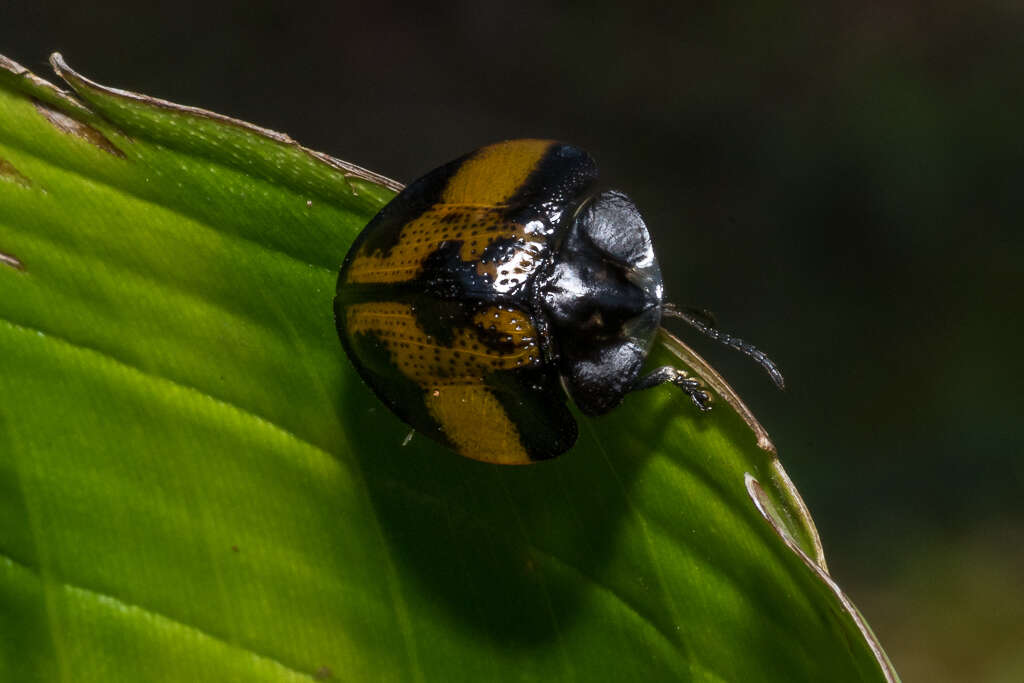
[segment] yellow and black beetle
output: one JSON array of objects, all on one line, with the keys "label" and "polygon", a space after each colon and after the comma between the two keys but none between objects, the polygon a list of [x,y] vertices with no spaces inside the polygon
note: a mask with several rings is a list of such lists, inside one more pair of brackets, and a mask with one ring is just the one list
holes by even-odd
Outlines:
[{"label": "yellow and black beetle", "polygon": [[663,304],[662,277],[646,227],[636,206],[620,191],[593,192],[598,170],[592,158],[577,147],[546,140],[515,140],[486,146],[436,169],[409,185],[376,215],[355,240],[340,270],[334,307],[338,335],[355,368],[386,405],[413,428],[466,457],[501,464],[526,464],[556,456],[573,446],[578,426],[566,404],[566,392],[585,415],[601,415],[618,405],[626,393],[669,382],[681,387],[701,410],[709,409],[709,398],[698,382],[673,367],[660,367],[641,377],[641,370],[664,314],[681,318],[709,336],[755,357],[781,386],[781,375],[768,358],[745,342],[716,331],[703,316]]}]

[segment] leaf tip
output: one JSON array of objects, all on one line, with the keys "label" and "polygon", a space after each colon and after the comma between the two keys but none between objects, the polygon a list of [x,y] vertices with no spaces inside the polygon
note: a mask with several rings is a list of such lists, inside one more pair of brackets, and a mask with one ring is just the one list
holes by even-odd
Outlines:
[{"label": "leaf tip", "polygon": [[49,58],[49,62],[54,72],[69,84],[73,81],[82,81],[83,79],[78,73],[71,69],[60,52],[53,52]]}]

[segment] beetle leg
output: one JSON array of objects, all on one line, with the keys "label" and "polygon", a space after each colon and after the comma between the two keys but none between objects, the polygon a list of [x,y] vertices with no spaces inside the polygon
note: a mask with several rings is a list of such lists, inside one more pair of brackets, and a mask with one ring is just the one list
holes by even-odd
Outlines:
[{"label": "beetle leg", "polygon": [[634,384],[631,390],[638,390],[647,389],[667,383],[671,383],[677,386],[687,394],[702,413],[711,410],[711,399],[709,395],[702,387],[698,380],[687,376],[682,371],[670,366],[663,366],[652,371],[645,376],[638,379]]}]

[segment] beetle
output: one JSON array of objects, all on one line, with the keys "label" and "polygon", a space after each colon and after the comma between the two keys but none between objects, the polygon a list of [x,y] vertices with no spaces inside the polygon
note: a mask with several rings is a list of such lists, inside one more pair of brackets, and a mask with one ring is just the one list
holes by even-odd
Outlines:
[{"label": "beetle", "polygon": [[670,382],[682,389],[702,411],[710,409],[710,397],[698,381],[667,365],[642,374],[642,367],[664,316],[680,318],[708,336],[755,357],[781,387],[783,378],[769,358],[746,342],[718,331],[705,315],[664,303],[662,276],[645,223],[633,201],[619,191],[596,192],[597,165],[587,153],[571,145],[548,140],[521,139],[485,146],[433,170],[409,185],[379,211],[356,238],[340,268],[334,305],[336,327],[343,347],[360,376],[395,414],[421,433],[466,457],[498,464],[527,464],[554,457],[568,450],[577,439],[577,425],[566,403],[569,396],[584,415],[601,415],[616,407],[627,393]]}]

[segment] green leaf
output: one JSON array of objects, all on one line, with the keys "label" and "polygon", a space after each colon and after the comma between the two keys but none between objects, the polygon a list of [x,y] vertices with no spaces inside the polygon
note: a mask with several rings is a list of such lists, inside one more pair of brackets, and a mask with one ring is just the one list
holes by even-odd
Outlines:
[{"label": "green leaf", "polygon": [[74,72],[55,54],[54,66],[75,92],[67,94],[0,57],[0,681],[329,680],[450,681],[544,680],[883,681],[897,678],[864,621],[827,575],[812,522],[760,429],[729,390],[685,348],[667,337],[661,358],[687,363],[717,390],[717,408],[702,416],[672,387],[635,394],[607,418],[581,419],[581,441],[568,455],[535,467],[503,468],[460,458],[420,437],[403,446],[408,431],[356,377],[336,338],[331,311],[337,269],[356,233],[400,186],[244,122],[96,85]]}]

